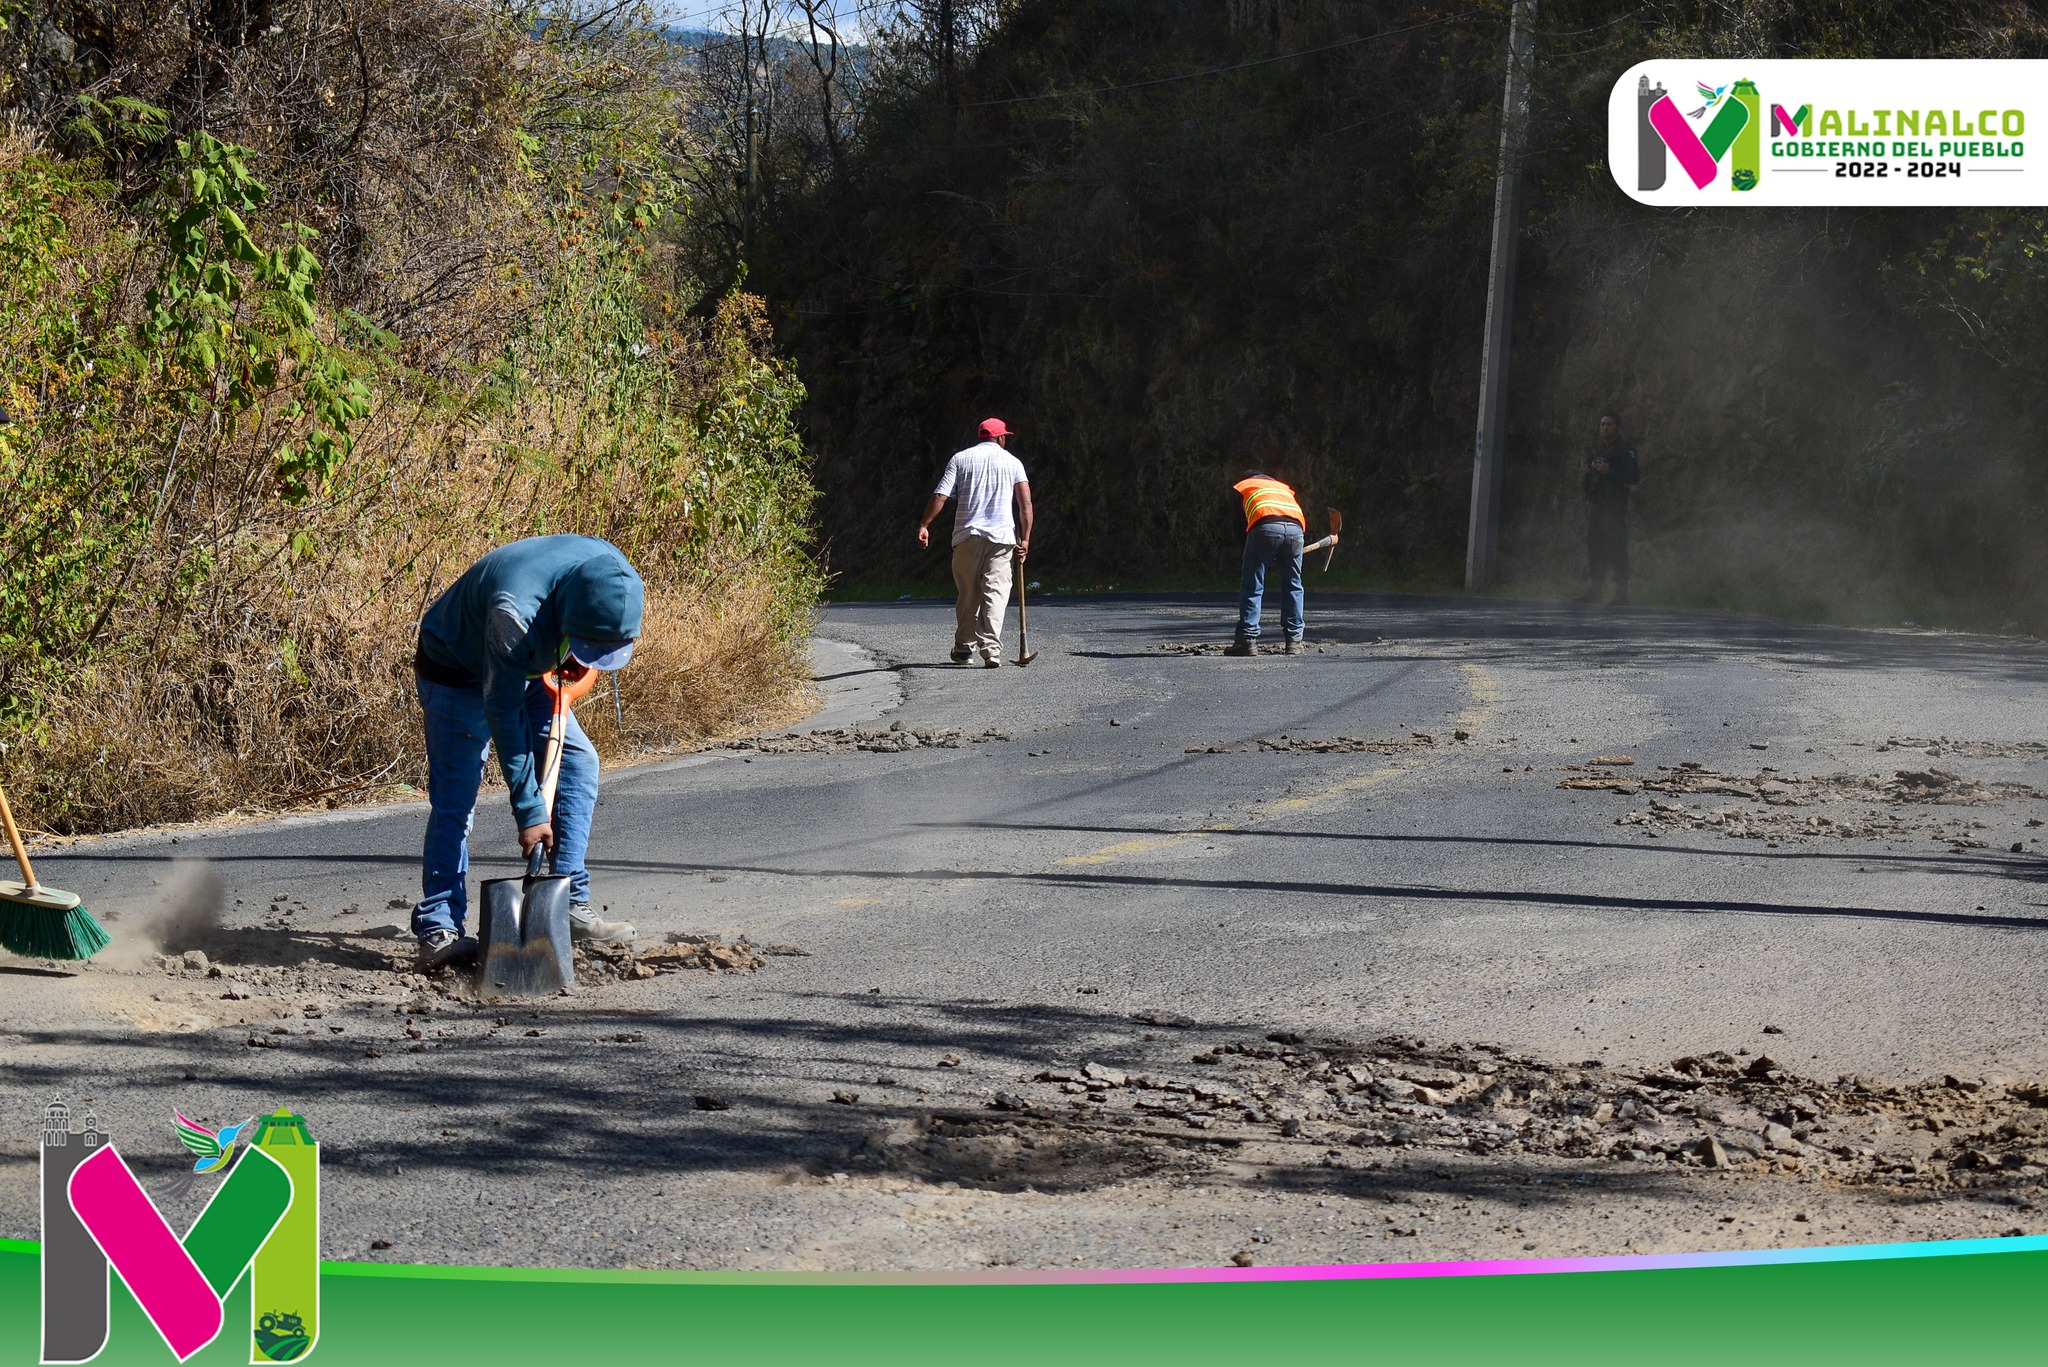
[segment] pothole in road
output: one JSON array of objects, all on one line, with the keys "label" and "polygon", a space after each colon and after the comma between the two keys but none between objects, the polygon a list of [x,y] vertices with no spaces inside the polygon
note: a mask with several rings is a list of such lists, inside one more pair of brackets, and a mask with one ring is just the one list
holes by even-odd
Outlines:
[{"label": "pothole in road", "polygon": [[954,728],[921,728],[897,722],[884,729],[836,728],[722,742],[706,748],[777,754],[853,752],[891,753],[922,748],[953,749],[993,742],[1007,742],[1014,737],[991,727],[978,732]]},{"label": "pothole in road", "polygon": [[1400,1035],[1361,1044],[1280,1032],[1213,1045],[1175,1065],[1136,1060],[1048,1067],[996,1092],[985,1110],[923,1117],[880,1130],[842,1158],[839,1169],[992,1189],[1082,1190],[1129,1178],[1251,1165],[1274,1175],[1463,1153],[1504,1172],[1571,1159],[1591,1171],[1641,1174],[1699,1171],[1785,1185],[1787,1200],[1814,1183],[1924,1201],[2004,1197],[2027,1204],[2048,1193],[2048,1084],[1973,1074],[1902,1086],[1847,1074],[1830,1083],[1798,1075],[1767,1054],[1708,1052],[1640,1073],[1552,1063],[1485,1045],[1432,1047]]},{"label": "pothole in road", "polygon": [[1971,758],[2008,758],[2034,760],[2048,759],[2048,742],[1969,740],[1957,740],[1945,737],[1933,738],[1889,737],[1875,749],[1879,753],[1900,749],[1916,750],[1931,757],[1952,756]]},{"label": "pothole in road", "polygon": [[1470,741],[1470,732],[1460,729],[1444,733],[1413,732],[1404,736],[1373,738],[1346,736],[1311,738],[1283,734],[1272,738],[1261,737],[1242,744],[1186,748],[1185,753],[1223,754],[1228,753],[1362,753],[1391,754],[1434,749]]},{"label": "pothole in road", "polygon": [[1657,766],[1654,773],[1635,773],[1631,757],[1617,756],[1568,767],[1558,788],[1648,796],[1648,806],[1615,817],[1615,825],[1645,827],[1651,835],[1681,830],[1713,830],[1734,837],[1789,843],[1822,838],[1932,838],[1960,849],[1985,848],[1990,844],[1976,833],[1992,829],[1987,821],[1904,809],[1936,807],[1983,807],[2048,798],[2048,792],[2024,783],[1980,780],[1943,768],[1902,769],[1883,775],[1797,775],[1766,767],[1751,775],[1722,773],[1693,762]]},{"label": "pothole in road", "polygon": [[[1153,643],[1147,649],[1155,653],[1178,656],[1222,656],[1230,641],[1173,641]],[[1304,642],[1304,653],[1315,654],[1340,653],[1343,645],[1370,645],[1385,644],[1384,638],[1376,635],[1365,635],[1354,640],[1340,641],[1328,639],[1309,640]],[[1260,644],[1260,656],[1281,656],[1280,644],[1276,639]]]},{"label": "pothole in road", "polygon": [[949,1184],[976,1190],[1011,1192],[1030,1190],[1058,1194],[1093,1190],[1131,1179],[1200,1171],[1206,1165],[1193,1142],[1110,1130],[1104,1131],[1051,1119],[928,1115],[875,1132],[830,1169],[851,1175],[904,1177],[935,1185]]},{"label": "pothole in road", "polygon": [[[437,1003],[444,1009],[496,1010],[476,996],[474,968],[450,965],[426,974],[413,973],[410,937],[280,934],[262,931],[230,932],[216,928],[208,937],[214,954],[199,949],[149,955],[134,967],[95,964],[83,969],[101,1011],[145,1031],[201,1032],[262,1026],[251,1038],[252,1047],[288,1048],[300,1043],[289,1037],[350,1034],[342,1018],[364,1011],[389,1012],[394,991],[416,1004]],[[677,973],[753,973],[777,958],[809,956],[797,946],[671,932],[663,941],[626,945],[583,944],[575,950],[576,996]]]}]

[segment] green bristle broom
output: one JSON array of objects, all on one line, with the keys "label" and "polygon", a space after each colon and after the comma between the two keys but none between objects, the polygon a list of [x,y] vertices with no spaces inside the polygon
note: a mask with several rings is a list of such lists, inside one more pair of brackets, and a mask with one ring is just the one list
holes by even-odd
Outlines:
[{"label": "green bristle broom", "polygon": [[110,936],[74,894],[38,884],[4,791],[0,788],[0,820],[25,881],[19,883],[0,880],[0,945],[20,956],[46,960],[87,960],[110,943]]}]

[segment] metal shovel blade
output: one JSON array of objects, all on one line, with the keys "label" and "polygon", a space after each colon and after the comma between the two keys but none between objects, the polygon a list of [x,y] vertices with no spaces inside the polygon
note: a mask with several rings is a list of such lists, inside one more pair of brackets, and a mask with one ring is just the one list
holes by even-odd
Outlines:
[{"label": "metal shovel blade", "polygon": [[481,885],[483,903],[479,939],[479,993],[485,997],[529,997],[550,995],[574,983],[569,914],[571,878],[557,875],[532,876],[486,880]]}]

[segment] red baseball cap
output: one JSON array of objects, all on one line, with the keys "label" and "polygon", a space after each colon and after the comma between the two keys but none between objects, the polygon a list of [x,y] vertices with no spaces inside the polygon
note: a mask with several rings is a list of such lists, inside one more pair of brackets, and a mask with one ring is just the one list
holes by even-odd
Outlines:
[{"label": "red baseball cap", "polygon": [[991,439],[1013,434],[1001,419],[992,417],[982,422],[979,426],[979,431],[983,436]]}]

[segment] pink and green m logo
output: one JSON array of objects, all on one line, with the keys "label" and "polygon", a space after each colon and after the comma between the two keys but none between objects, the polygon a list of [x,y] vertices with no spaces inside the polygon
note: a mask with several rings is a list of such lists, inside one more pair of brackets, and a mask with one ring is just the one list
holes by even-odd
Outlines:
[{"label": "pink and green m logo", "polygon": [[250,1363],[303,1360],[316,1345],[318,1319],[318,1150],[301,1118],[283,1109],[261,1119],[259,1128],[184,1237],[176,1235],[117,1150],[88,1115],[83,1131],[71,1130],[68,1111],[60,1102],[45,1112],[42,1156],[43,1234],[42,1363],[84,1363],[99,1354],[108,1339],[111,1277],[117,1274],[181,1363],[214,1341],[225,1327],[225,1301],[246,1273],[251,1295]]},{"label": "pink and green m logo", "polygon": [[[1674,158],[1697,189],[1705,190],[1718,176],[1721,161],[1728,161],[1731,190],[1753,190],[1759,181],[1761,156],[1761,98],[1755,85],[1747,79],[1716,87],[1703,82],[1696,86],[1702,104],[1688,115],[1660,85],[1653,90],[1646,75],[1639,81],[1638,98],[1639,190],[1662,189],[1667,173],[1667,157]],[[1785,123],[1793,120],[1779,109],[1773,114]],[[1705,120],[1697,131],[1693,124]]]}]

